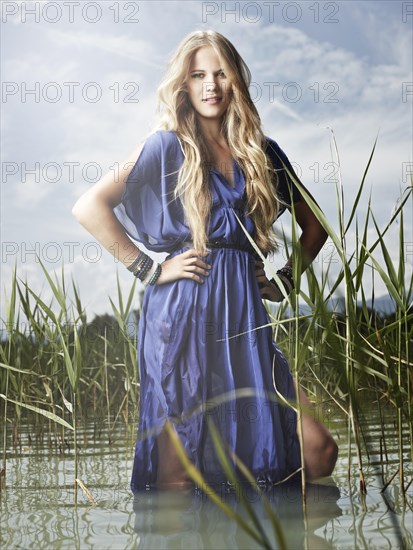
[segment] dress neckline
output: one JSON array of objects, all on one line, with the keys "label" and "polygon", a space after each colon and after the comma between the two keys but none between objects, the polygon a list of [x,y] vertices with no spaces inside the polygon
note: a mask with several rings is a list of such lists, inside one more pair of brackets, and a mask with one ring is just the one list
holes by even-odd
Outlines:
[{"label": "dress neckline", "polygon": [[215,167],[211,167],[210,171],[215,173],[231,191],[238,191],[239,193],[238,187],[240,187],[240,179],[242,179],[241,186],[242,188],[245,184],[244,179],[244,175],[240,169],[238,164],[234,158],[232,158],[232,170],[234,181],[233,187],[225,175],[219,170]]},{"label": "dress neckline", "polygon": [[[232,158],[232,166],[234,178],[234,185],[232,186],[225,176],[218,169],[214,167],[210,167],[210,172],[214,172],[220,179],[225,185],[228,188],[233,192],[236,192],[239,196],[244,197],[245,193],[245,179],[244,174],[235,158]],[[179,143],[183,155],[184,157],[184,151],[183,146],[181,140],[178,136],[176,131],[173,131],[174,134]]]}]

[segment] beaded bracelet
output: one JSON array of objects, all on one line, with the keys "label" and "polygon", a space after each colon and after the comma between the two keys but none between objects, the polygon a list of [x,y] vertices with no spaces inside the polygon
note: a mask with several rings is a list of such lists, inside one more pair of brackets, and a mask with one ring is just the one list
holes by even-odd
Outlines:
[{"label": "beaded bracelet", "polygon": [[138,255],[132,263],[127,269],[132,272],[134,276],[140,279],[146,286],[150,284],[153,286],[161,274],[161,264],[157,263],[157,265],[154,271],[149,278],[147,282],[145,280],[148,274],[152,268],[154,263],[153,259],[142,251],[140,251]]},{"label": "beaded bracelet", "polygon": [[157,280],[161,274],[162,268],[161,264],[159,263],[158,263],[154,273],[152,275],[147,284],[148,285],[154,285]]},{"label": "beaded bracelet", "polygon": [[148,271],[146,275],[141,279],[143,284],[146,286],[147,286],[152,277],[156,271],[157,269],[158,264],[154,262],[153,262],[151,267]]},{"label": "beaded bracelet", "polygon": [[140,276],[136,276],[141,280],[142,283],[147,277],[149,272],[152,267],[151,265],[147,270],[143,271]]},{"label": "beaded bracelet", "polygon": [[127,269],[133,273],[135,269],[139,263],[143,258],[145,255],[146,254],[142,251],[139,251],[138,255],[137,256],[130,266],[127,267]]},{"label": "beaded bracelet", "polygon": [[146,271],[152,266],[153,262],[152,258],[148,257],[150,256],[145,255],[145,256],[139,265],[134,269],[133,273],[135,274],[141,271],[141,272],[146,270]]},{"label": "beaded bracelet", "polygon": [[293,270],[291,266],[284,266],[284,267],[280,269],[277,271],[277,275],[284,275],[288,280],[291,285],[292,289],[290,290],[294,289],[293,272]]},{"label": "beaded bracelet", "polygon": [[[285,266],[277,271],[276,273],[279,277],[282,283],[287,294],[290,294],[293,289],[295,288],[293,279],[292,268],[291,266]],[[278,286],[278,285],[274,278],[273,278],[269,281],[271,282]]]},{"label": "beaded bracelet", "polygon": [[143,261],[134,272],[133,275],[143,281],[151,268],[153,264],[153,261],[147,254]]}]

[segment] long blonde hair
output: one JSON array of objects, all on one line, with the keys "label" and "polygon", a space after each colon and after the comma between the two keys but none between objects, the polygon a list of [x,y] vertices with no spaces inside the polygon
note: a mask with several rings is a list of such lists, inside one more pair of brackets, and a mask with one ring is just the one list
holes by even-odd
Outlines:
[{"label": "long blonde hair", "polygon": [[194,248],[202,254],[207,253],[206,246],[212,201],[212,195],[209,183],[208,150],[198,123],[196,114],[189,100],[185,85],[192,59],[198,49],[207,46],[212,46],[223,64],[226,73],[232,86],[233,96],[225,113],[221,128],[221,134],[227,141],[231,154],[239,164],[244,174],[247,203],[247,214],[251,217],[256,229],[255,242],[263,253],[275,252],[277,245],[272,226],[278,212],[279,204],[276,192],[277,176],[263,149],[265,139],[261,126],[261,120],[248,91],[251,80],[251,74],[247,66],[232,44],[222,35],[215,31],[207,30],[192,32],[183,39],[169,62],[167,71],[157,91],[159,121],[155,128],[175,132],[180,139],[184,154],[184,161],[179,172],[174,198],[181,200],[185,217],[190,230]]}]

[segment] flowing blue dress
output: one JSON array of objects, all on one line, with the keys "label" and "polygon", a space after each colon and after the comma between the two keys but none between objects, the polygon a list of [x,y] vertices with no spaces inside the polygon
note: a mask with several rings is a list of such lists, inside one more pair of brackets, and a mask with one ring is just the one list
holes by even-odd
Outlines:
[{"label": "flowing blue dress", "polygon": [[[285,358],[273,340],[272,327],[259,328],[271,322],[262,300],[255,272],[255,257],[247,251],[231,248],[210,248],[210,253],[203,259],[213,266],[202,284],[186,277],[169,283],[145,287],[138,332],[138,356],[140,383],[140,399],[138,431],[131,485],[132,492],[149,488],[156,483],[158,459],[156,439],[167,419],[173,419],[175,428],[188,455],[210,485],[226,483],[227,479],[217,458],[208,428],[207,416],[214,422],[222,438],[251,471],[259,484],[270,484],[279,482],[300,467],[300,452],[296,429],[296,413],[277,400],[275,388],[287,399],[296,399],[291,373]],[[128,178],[120,204],[113,211],[131,238],[152,251],[169,253],[168,259],[189,249],[177,244],[190,239],[189,229],[184,220],[182,205],[173,198],[173,192],[184,157],[180,141],[175,132],[160,130],[149,136]],[[248,240],[234,214],[238,217],[253,238],[255,227],[245,212],[245,184],[243,172],[234,159],[234,188],[214,167],[210,171],[209,183],[213,198],[209,239],[223,239],[249,246]],[[302,199],[297,187],[288,178],[284,165],[294,174],[289,160],[274,140],[266,138],[270,146],[267,152],[279,176],[278,193],[283,202],[279,214],[285,209],[285,203]]]}]

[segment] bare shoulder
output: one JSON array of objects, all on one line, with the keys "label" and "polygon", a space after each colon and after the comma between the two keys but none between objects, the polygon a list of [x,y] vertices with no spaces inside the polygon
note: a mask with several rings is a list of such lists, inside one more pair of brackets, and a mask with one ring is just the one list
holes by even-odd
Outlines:
[{"label": "bare shoulder", "polygon": [[163,130],[157,130],[147,136],[131,150],[127,156],[119,162],[114,161],[109,171],[95,184],[82,195],[78,200],[75,206],[79,208],[81,203],[98,202],[114,208],[121,202],[127,180],[138,161],[144,148],[146,152],[145,158],[150,158],[155,162],[160,161],[163,154],[171,155],[180,147],[178,138],[175,132]]},{"label": "bare shoulder", "polygon": [[128,177],[139,157],[145,144],[145,140],[136,145],[130,152],[126,158],[119,162],[114,162],[110,170],[95,184],[86,191],[78,200],[76,205],[79,206],[81,202],[97,201],[105,203],[113,208],[120,203],[125,188],[125,184]]}]

